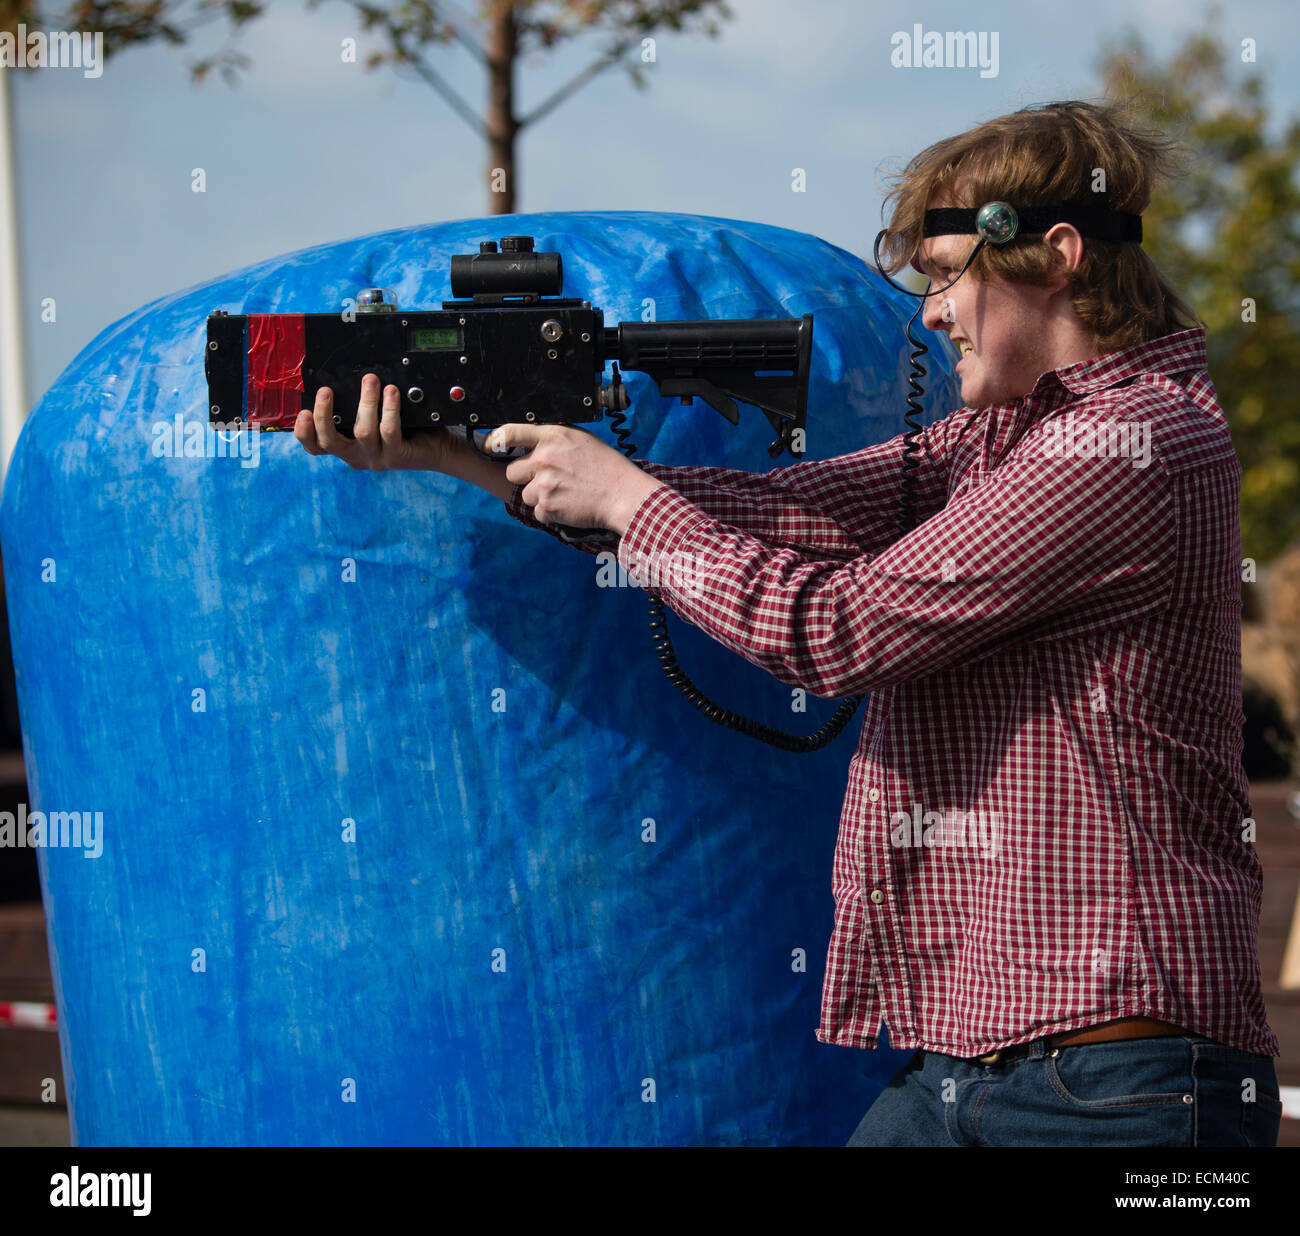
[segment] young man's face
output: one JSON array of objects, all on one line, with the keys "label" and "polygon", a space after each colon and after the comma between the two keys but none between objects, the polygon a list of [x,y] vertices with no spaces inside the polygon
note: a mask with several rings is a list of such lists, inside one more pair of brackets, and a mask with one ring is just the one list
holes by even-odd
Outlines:
[{"label": "young man's face", "polygon": [[[968,269],[952,287],[926,299],[921,322],[930,330],[947,332],[954,343],[962,342],[963,355],[956,368],[964,404],[975,409],[1008,402],[1028,394],[1041,374],[1058,367],[1061,362],[1052,359],[1046,342],[1048,314],[1053,293],[1049,288],[1001,282],[981,283]],[[922,244],[916,260],[931,280],[931,289],[943,288],[956,276],[977,243],[977,236],[959,234],[927,238]]]}]

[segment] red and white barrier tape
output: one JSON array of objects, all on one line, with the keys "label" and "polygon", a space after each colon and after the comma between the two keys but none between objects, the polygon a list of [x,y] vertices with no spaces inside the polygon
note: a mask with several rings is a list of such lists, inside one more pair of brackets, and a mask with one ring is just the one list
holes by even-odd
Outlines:
[{"label": "red and white barrier tape", "polygon": [[1300,1087],[1292,1086],[1279,1086],[1280,1096],[1283,1106],[1283,1117],[1293,1119],[1300,1119]]},{"label": "red and white barrier tape", "polygon": [[[18,1027],[57,1030],[56,1008],[53,1004],[34,1002],[0,1002],[0,1027]],[[1295,1119],[1300,1118],[1300,1087],[1282,1086],[1280,1090],[1284,1117]]]},{"label": "red and white barrier tape", "polygon": [[0,1027],[17,1027],[56,1030],[56,1009],[53,1004],[33,1002],[0,1002]]}]

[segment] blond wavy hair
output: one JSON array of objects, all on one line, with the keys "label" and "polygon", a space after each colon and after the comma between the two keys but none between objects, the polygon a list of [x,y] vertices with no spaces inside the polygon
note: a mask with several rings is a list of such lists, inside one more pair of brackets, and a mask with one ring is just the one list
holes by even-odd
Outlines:
[{"label": "blond wavy hair", "polygon": [[[1021,109],[929,146],[889,179],[897,182],[884,201],[891,218],[880,248],[882,268],[892,274],[914,260],[921,244],[924,211],[938,204],[975,208],[995,199],[1023,206],[1075,203],[1140,214],[1148,208],[1154,187],[1177,169],[1177,142],[1138,124],[1120,105],[1065,101]],[[1085,238],[1081,265],[1069,274],[1072,305],[1102,354],[1204,323],[1180,297],[1138,243]],[[967,272],[986,282],[1001,281],[1042,286],[1058,275],[1062,256],[1035,233],[1000,246],[986,244]],[[1098,168],[1104,173],[1105,190],[1094,192]]]}]

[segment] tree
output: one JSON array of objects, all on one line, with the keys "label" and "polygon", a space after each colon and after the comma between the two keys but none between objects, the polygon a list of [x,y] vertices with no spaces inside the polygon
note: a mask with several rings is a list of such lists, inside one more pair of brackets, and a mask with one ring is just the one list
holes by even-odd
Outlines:
[{"label": "tree", "polygon": [[[364,57],[366,69],[389,65],[425,81],[484,139],[488,147],[487,177],[489,213],[513,214],[517,202],[516,143],[520,133],[546,115],[606,69],[621,63],[639,89],[647,84],[640,65],[654,61],[654,32],[663,29],[679,32],[700,29],[712,38],[721,30],[714,19],[733,16],[723,0],[482,0],[478,19],[486,28],[486,38],[474,29],[475,21],[449,0],[407,0],[394,6],[345,0],[358,14],[361,30],[378,35],[381,46]],[[0,25],[12,29],[21,20],[33,29],[55,28],[103,31],[105,57],[134,45],[160,39],[180,47],[197,30],[226,19],[231,37],[266,10],[258,0],[75,0],[64,17],[43,22],[39,4],[0,0]],[[550,49],[589,31],[605,35],[605,48],[589,65],[525,116],[516,115],[514,83],[517,60],[537,49]],[[480,61],[488,76],[487,106],[482,117],[452,89],[428,58],[433,46],[457,41]],[[195,81],[203,81],[215,68],[230,82],[250,62],[228,42],[221,50],[190,65]],[[307,0],[308,7],[316,8],[322,0]]]},{"label": "tree", "polygon": [[[1300,122],[1292,116],[1274,137],[1260,77],[1253,68],[1254,43],[1228,46],[1210,32],[1191,36],[1163,65],[1154,62],[1133,32],[1104,50],[1100,68],[1110,95],[1125,99],[1136,116],[1180,139],[1186,152],[1185,176],[1159,190],[1144,218],[1144,247],[1207,324],[1209,366],[1243,466],[1241,509],[1244,554],[1264,564],[1300,535],[1300,299],[1300,193],[1295,172],[1300,158]],[[1205,26],[1218,21],[1218,10],[1210,10]],[[1244,75],[1229,70],[1243,64]]]}]

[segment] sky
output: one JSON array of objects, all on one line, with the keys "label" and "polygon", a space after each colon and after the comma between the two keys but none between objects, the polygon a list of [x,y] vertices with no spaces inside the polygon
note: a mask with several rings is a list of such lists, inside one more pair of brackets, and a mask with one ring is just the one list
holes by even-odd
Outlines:
[{"label": "sky", "polygon": [[[313,245],[420,223],[488,216],[484,142],[424,81],[342,62],[342,39],[356,37],[363,52],[377,44],[360,30],[351,5],[334,0],[309,10],[302,0],[276,0],[234,43],[252,62],[232,88],[218,76],[195,86],[188,64],[226,39],[220,32],[182,48],[146,45],[110,58],[96,79],[67,68],[12,73],[29,405],[33,405],[91,338],[142,304],[264,259]],[[1300,113],[1300,82],[1287,65],[1296,28],[1294,0],[1254,0],[1219,5],[1219,18],[1185,0],[1117,0],[910,4],[855,0],[732,0],[720,35],[660,33],[643,91],[620,69],[607,70],[522,135],[517,154],[518,211],[636,210],[701,213],[806,231],[869,259],[887,185],[882,176],[934,141],[1019,107],[1066,98],[1101,99],[1098,61],[1105,46],[1140,41],[1152,54],[1165,55],[1193,30],[1218,29],[1229,46],[1254,37],[1259,61],[1233,71],[1259,74],[1277,117]],[[892,36],[919,23],[925,31],[974,30],[998,35],[997,74],[974,68],[908,68],[891,66]],[[602,37],[587,32],[558,51],[533,53],[516,73],[517,110],[523,115],[600,54]],[[431,63],[480,112],[487,92],[483,69],[469,52],[454,43],[430,52]],[[794,168],[805,169],[805,192],[791,191]],[[192,191],[194,168],[204,168],[205,192]]]}]

